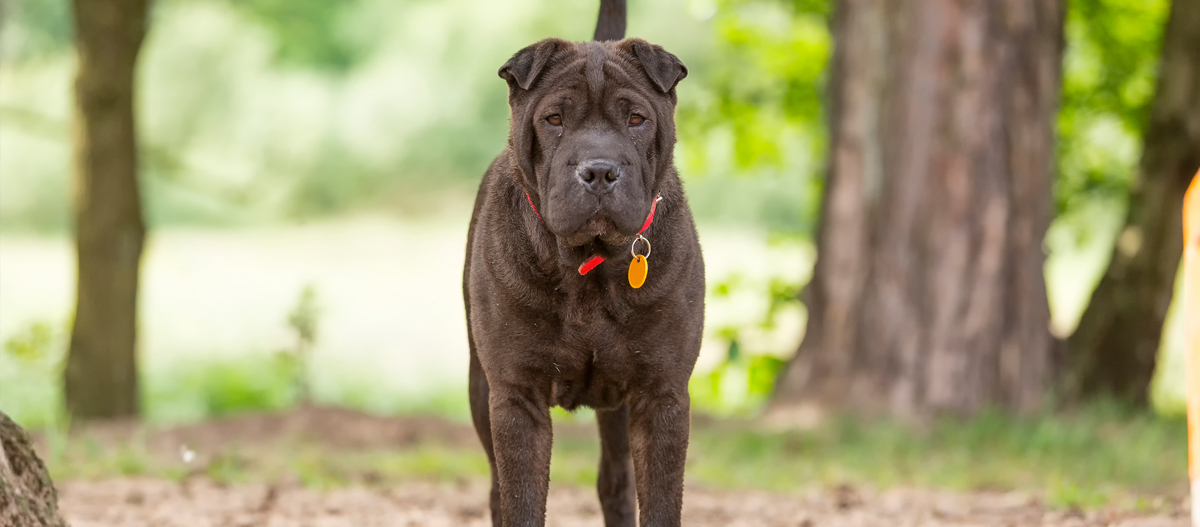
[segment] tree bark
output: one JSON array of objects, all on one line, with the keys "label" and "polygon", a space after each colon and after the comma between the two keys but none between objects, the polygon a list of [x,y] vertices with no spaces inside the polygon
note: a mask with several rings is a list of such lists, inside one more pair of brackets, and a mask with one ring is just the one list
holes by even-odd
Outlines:
[{"label": "tree bark", "polygon": [[16,424],[5,414],[0,411],[0,526],[22,526],[67,527],[58,510],[57,492],[44,465],[36,453],[27,433]]},{"label": "tree bark", "polygon": [[138,189],[134,105],[135,64],[145,30],[147,5],[145,0],[74,0],[74,17],[79,66],[75,88],[75,166],[74,207],[78,263],[77,303],[64,380],[67,407],[75,418],[88,419],[136,415],[139,406],[136,360],[136,321],[139,266],[145,232]]},{"label": "tree bark", "polygon": [[1156,93],[1144,136],[1143,154],[1126,222],[1115,243],[1108,269],[1096,288],[1074,334],[1069,339],[1070,360],[1066,391],[1075,399],[1099,396],[1110,396],[1144,406],[1148,403],[1150,382],[1153,375],[1161,334],[1182,253],[1182,202],[1188,185],[1200,162],[1200,0],[1174,0],[1165,31]]},{"label": "tree bark", "polygon": [[833,21],[835,46],[831,76],[830,160],[818,236],[818,255],[812,280],[804,295],[809,314],[806,335],[795,358],[783,369],[769,411],[808,421],[833,411],[916,418],[943,413],[967,415],[992,406],[1032,412],[1046,404],[1055,362],[1043,273],[1042,240],[1050,218],[1055,118],[1059,100],[1065,4],[1060,0],[943,0],[842,0],[837,3]]}]

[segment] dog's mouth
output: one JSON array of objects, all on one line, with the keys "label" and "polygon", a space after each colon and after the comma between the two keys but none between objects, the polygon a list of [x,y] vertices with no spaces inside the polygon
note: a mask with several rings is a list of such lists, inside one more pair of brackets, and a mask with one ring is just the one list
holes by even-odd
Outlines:
[{"label": "dog's mouth", "polygon": [[614,222],[601,212],[597,212],[572,234],[564,237],[565,244],[571,247],[578,247],[586,245],[596,245],[600,244],[614,246],[620,245],[627,241],[629,237],[620,232]]}]

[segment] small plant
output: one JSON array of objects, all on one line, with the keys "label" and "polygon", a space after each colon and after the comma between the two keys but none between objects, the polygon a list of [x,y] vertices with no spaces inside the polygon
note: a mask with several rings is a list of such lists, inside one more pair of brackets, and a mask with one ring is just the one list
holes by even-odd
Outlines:
[{"label": "small plant", "polygon": [[713,286],[712,297],[722,299],[749,290],[768,300],[759,320],[721,326],[715,330],[714,336],[728,343],[725,360],[709,372],[694,375],[689,385],[689,390],[696,406],[706,411],[718,414],[746,414],[755,412],[766,402],[773,390],[776,378],[786,361],[764,350],[747,349],[745,333],[749,331],[772,331],[776,329],[776,319],[784,309],[799,302],[800,284],[774,276],[766,284],[754,283],[737,272]]},{"label": "small plant", "polygon": [[310,283],[303,288],[296,305],[288,316],[288,325],[296,333],[296,344],[294,349],[289,352],[283,352],[279,355],[291,366],[294,376],[297,396],[297,400],[303,405],[311,404],[311,386],[309,376],[311,353],[316,341],[319,321],[319,310],[315,287]]},{"label": "small plant", "polygon": [[57,358],[52,355],[57,355],[52,348],[54,341],[54,335],[50,324],[43,322],[34,322],[5,342],[4,349],[7,354],[22,362],[28,363]]},{"label": "small plant", "polygon": [[65,430],[69,419],[62,401],[61,379],[65,360],[69,330],[44,321],[33,321],[24,326],[4,342],[3,351],[0,355],[0,408],[25,428],[48,431],[61,429]]},{"label": "small plant", "polygon": [[[748,414],[757,411],[767,400],[772,392],[778,373],[784,364],[783,360],[771,355],[746,355],[739,353],[730,353],[731,359],[725,361],[707,373],[694,375],[689,384],[689,389],[694,405],[706,411],[718,414]],[[735,348],[736,341],[731,341],[731,350]]]}]

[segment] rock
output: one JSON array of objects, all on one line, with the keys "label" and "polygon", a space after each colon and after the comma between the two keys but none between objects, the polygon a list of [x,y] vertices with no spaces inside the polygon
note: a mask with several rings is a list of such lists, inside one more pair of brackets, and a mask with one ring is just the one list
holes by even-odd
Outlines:
[{"label": "rock", "polygon": [[59,514],[56,491],[45,467],[34,450],[28,434],[4,413],[0,411],[0,527],[67,527],[66,523]]}]

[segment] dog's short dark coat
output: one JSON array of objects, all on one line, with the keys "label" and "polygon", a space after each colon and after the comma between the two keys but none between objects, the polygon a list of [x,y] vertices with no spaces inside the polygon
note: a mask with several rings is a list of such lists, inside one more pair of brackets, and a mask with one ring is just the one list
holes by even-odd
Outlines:
[{"label": "dog's short dark coat", "polygon": [[[487,171],[479,189],[469,229],[464,284],[470,347],[470,397],[473,421],[491,463],[493,525],[509,527],[544,525],[552,438],[550,407],[596,409],[602,445],[598,489],[606,526],[635,526],[639,512],[642,527],[679,526],[689,425],[688,381],[698,354],[703,326],[704,270],[697,234],[673,161],[675,86],[688,72],[676,56],[642,40],[576,43],[550,38],[519,51],[498,72],[508,82],[512,121],[508,146]],[[652,244],[646,285],[634,290],[627,281],[630,247],[658,195],[662,197],[645,236]],[[608,260],[581,277],[578,266],[595,254]]]}]

